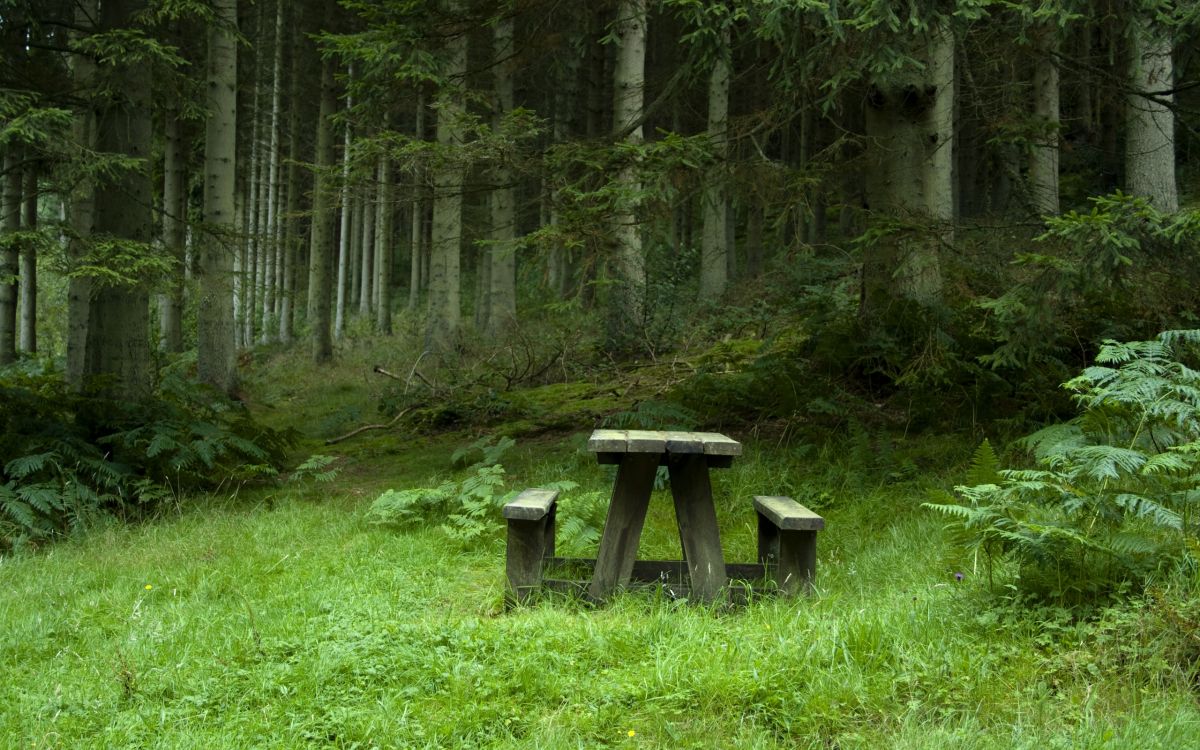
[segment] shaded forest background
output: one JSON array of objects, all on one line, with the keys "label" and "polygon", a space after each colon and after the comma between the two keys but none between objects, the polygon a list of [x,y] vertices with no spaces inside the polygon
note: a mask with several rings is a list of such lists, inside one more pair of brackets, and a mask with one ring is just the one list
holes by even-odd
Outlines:
[{"label": "shaded forest background", "polygon": [[1092,362],[1103,341],[1141,339],[1194,324],[1198,216],[1188,203],[1196,188],[1196,4],[1182,0],[1018,3],[977,0],[932,3],[633,0],[618,2],[279,2],[196,1],[8,2],[0,14],[3,181],[0,312],[6,511],[57,528],[67,501],[17,488],[52,483],[48,464],[13,460],[75,451],[76,467],[126,449],[125,473],[91,485],[99,497],[153,497],[152,486],[183,466],[200,478],[222,462],[258,466],[282,455],[285,436],[263,430],[240,407],[239,371],[262,352],[302,347],[319,367],[359,340],[385,336],[383,369],[402,383],[377,405],[387,420],[416,415],[426,427],[521,418],[505,395],[522,387],[628,375],[649,363],[672,364],[649,409],[705,425],[752,424],[782,434],[868,422],[889,429],[1018,433],[1072,413],[1070,394],[1057,387]]}]

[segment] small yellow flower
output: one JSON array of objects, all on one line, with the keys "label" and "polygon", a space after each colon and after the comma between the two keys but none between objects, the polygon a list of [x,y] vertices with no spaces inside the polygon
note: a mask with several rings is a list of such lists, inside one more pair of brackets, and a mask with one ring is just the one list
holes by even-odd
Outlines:
[{"label": "small yellow flower", "polygon": [[627,736],[631,738],[635,736],[636,736],[636,731],[631,729],[627,731]]},{"label": "small yellow flower", "polygon": [[153,586],[150,584],[146,584],[144,587],[144,589],[148,591],[151,590],[152,590]]}]

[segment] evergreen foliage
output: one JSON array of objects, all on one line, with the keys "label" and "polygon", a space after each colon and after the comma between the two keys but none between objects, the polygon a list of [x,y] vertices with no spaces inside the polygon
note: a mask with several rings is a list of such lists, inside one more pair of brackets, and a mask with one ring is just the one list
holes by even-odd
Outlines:
[{"label": "evergreen foliage", "polygon": [[[1106,342],[1092,366],[1065,384],[1081,411],[1073,420],[1041,429],[1020,442],[1035,458],[1040,468],[1004,470],[991,481],[956,487],[965,503],[926,505],[950,517],[970,549],[983,553],[990,563],[1009,558],[1018,564],[1021,585],[1063,601],[1078,601],[1112,591],[1121,584],[1141,585],[1182,565],[1192,567],[1197,562],[1196,511],[1200,481],[1200,372],[1193,368],[1200,343],[1200,330],[1173,330],[1147,341]],[[972,464],[972,481],[993,472],[994,456],[981,445]]]},{"label": "evergreen foliage", "polygon": [[128,519],[142,518],[182,499],[188,492],[211,490],[224,483],[274,475],[293,439],[291,434],[259,425],[242,406],[229,402],[210,390],[175,376],[165,377],[155,397],[137,405],[73,393],[55,372],[38,373],[10,370],[0,378],[0,399],[6,406],[0,414],[0,455],[9,457],[0,469],[0,541],[9,544],[40,540],[83,527],[105,514]]}]

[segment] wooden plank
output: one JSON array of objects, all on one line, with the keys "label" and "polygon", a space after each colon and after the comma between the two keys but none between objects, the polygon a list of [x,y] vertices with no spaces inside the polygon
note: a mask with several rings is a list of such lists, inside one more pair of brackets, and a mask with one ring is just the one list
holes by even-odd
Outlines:
[{"label": "wooden plank", "polygon": [[665,433],[658,431],[636,430],[628,430],[627,435],[627,445],[626,450],[631,453],[663,453],[666,449],[666,438]]},{"label": "wooden plank", "polygon": [[775,574],[776,582],[783,593],[790,596],[811,591],[816,567],[816,530],[786,530],[781,532],[779,551],[779,561]]},{"label": "wooden plank", "polygon": [[559,495],[558,491],[536,488],[525,490],[512,501],[506,504],[503,509],[503,515],[506,519],[539,520],[548,514]]},{"label": "wooden plank", "polygon": [[823,518],[786,496],[755,496],[753,501],[756,511],[764,516],[782,530],[823,530],[825,525]]},{"label": "wooden plank", "polygon": [[[631,582],[687,581],[687,563],[683,560],[636,560],[631,573]],[[586,577],[595,569],[596,560],[591,558],[565,558],[549,556],[543,560],[544,568],[551,574],[559,576],[564,568]],[[755,563],[725,563],[726,575],[730,579],[754,581],[764,580],[770,576],[773,571],[773,565],[767,566]]]},{"label": "wooden plank", "polygon": [[547,519],[543,518],[536,520],[512,519],[508,520],[508,528],[506,548],[506,575],[509,586],[509,595],[518,603],[526,600],[540,588],[546,536],[545,529]]},{"label": "wooden plank", "polygon": [[598,429],[593,432],[588,441],[587,450],[591,452],[622,453],[626,451],[627,442],[626,431],[618,430]]},{"label": "wooden plank", "polygon": [[592,598],[598,600],[606,598],[619,586],[625,585],[629,581],[637,551],[659,459],[658,453],[631,453],[618,465],[617,476],[602,535],[596,565],[588,591]]},{"label": "wooden plank", "polygon": [[688,565],[693,595],[706,601],[715,599],[727,582],[726,573],[707,465],[702,454],[673,456],[668,466],[674,503],[681,540]]},{"label": "wooden plank", "polygon": [[702,440],[703,446],[703,452],[707,455],[732,456],[740,456],[742,453],[742,445],[738,442],[722,434],[716,433],[694,433],[698,438]]},{"label": "wooden plank", "polygon": [[[661,593],[665,596],[676,600],[699,601],[694,598],[692,588],[686,584],[674,583],[644,582],[639,581],[628,586],[629,591],[641,594]],[[718,599],[719,603],[737,606],[745,606],[755,597],[769,594],[771,589],[760,586],[756,587],[744,584],[732,584],[723,589]],[[543,581],[543,589],[568,596],[591,599],[584,582],[575,580],[548,578]]]},{"label": "wooden plank", "polygon": [[672,454],[704,454],[704,442],[699,433],[670,431],[665,434],[666,450]]}]

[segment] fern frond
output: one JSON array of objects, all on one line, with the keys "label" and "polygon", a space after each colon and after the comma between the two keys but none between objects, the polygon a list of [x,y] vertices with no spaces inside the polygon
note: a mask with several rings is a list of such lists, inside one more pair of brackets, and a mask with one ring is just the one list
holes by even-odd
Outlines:
[{"label": "fern frond", "polygon": [[995,485],[1001,482],[999,462],[989,441],[986,437],[976,449],[972,457],[970,466],[967,473],[965,484],[972,486],[990,484]]}]

